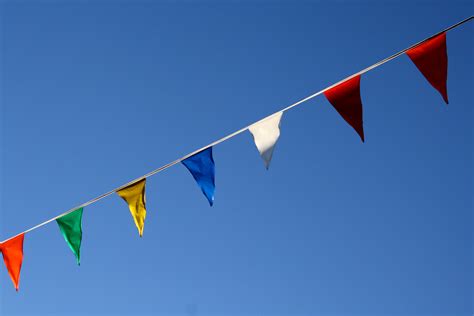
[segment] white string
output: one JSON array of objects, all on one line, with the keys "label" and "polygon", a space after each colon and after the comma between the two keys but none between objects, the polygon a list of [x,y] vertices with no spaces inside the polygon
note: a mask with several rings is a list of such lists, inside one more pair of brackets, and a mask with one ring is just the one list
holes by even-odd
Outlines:
[{"label": "white string", "polygon": [[378,67],[398,57],[407,51],[441,34],[457,27],[473,19],[474,15],[467,18],[445,29],[394,54],[358,72],[343,79],[336,83],[290,105],[285,108],[236,131],[213,142],[188,154],[131,181],[90,200],[82,204],[70,209],[63,213],[41,223],[5,240],[2,243],[14,238],[22,234],[28,233],[76,210],[92,204],[118,191],[143,179],[147,178],[173,166],[195,154],[211,147],[217,145],[246,131],[249,127],[274,115],[277,113],[287,111],[297,106],[318,96],[328,90],[344,82]]}]

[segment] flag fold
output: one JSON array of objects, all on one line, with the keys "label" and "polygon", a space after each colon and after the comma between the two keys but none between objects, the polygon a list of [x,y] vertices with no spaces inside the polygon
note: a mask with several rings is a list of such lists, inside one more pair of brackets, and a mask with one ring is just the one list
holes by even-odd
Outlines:
[{"label": "flag fold", "polygon": [[17,292],[19,289],[20,273],[22,265],[23,257],[23,249],[24,233],[23,233],[11,239],[0,244],[0,252],[2,253],[5,265]]}]

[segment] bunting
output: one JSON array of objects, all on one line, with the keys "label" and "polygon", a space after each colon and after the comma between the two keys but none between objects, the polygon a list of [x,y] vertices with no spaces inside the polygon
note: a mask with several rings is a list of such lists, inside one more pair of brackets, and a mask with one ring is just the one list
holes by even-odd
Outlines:
[{"label": "bunting", "polygon": [[[116,193],[127,203],[140,237],[142,237],[146,215],[146,178],[181,162],[190,172],[211,206],[213,206],[215,189],[215,163],[213,157],[213,147],[247,130],[251,133],[252,137],[267,170],[270,165],[275,147],[281,133],[280,129],[283,112],[288,110],[323,93],[327,99],[342,117],[358,134],[363,142],[365,141],[363,123],[363,109],[360,90],[361,75],[377,67],[406,53],[411,60],[431,85],[441,94],[445,102],[448,103],[447,84],[447,55],[446,32],[474,18],[471,16],[422,42],[378,62],[354,75],[348,77],[333,87],[324,89],[298,101],[280,111],[269,116],[251,125],[234,132],[196,151],[197,153],[187,155],[152,171],[128,184],[118,187],[91,200],[81,205],[89,205]],[[23,246],[25,234],[56,220],[62,236],[75,256],[78,265],[80,265],[82,236],[82,223],[83,207],[66,214],[52,218],[0,243],[0,252],[3,257],[6,268],[16,290],[18,291],[23,258]]]},{"label": "bunting", "polygon": [[0,252],[2,253],[5,265],[16,290],[17,292],[19,289],[20,273],[22,265],[23,257],[23,249],[24,233],[19,235],[0,244]]},{"label": "bunting", "polygon": [[261,121],[254,124],[249,127],[249,131],[252,135],[254,139],[255,144],[263,160],[266,168],[268,170],[273,154],[276,143],[278,141],[280,134],[280,125],[283,112],[279,112]]},{"label": "bunting", "polygon": [[448,62],[446,38],[446,34],[444,31],[443,33],[407,51],[406,53],[411,60],[427,80],[442,96],[446,104],[448,104],[447,83],[447,72]]},{"label": "bunting", "polygon": [[57,219],[55,219],[63,236],[66,242],[69,246],[76,258],[78,266],[80,263],[80,250],[82,239],[82,221],[83,207],[76,210]]},{"label": "bunting", "polygon": [[146,179],[143,179],[131,185],[116,192],[128,205],[136,226],[139,232],[140,237],[142,237],[144,228],[144,224],[146,215],[146,210],[145,203],[146,205],[145,191]]},{"label": "bunting", "polygon": [[183,165],[188,169],[208,200],[211,207],[214,201],[215,181],[215,165],[212,154],[212,146],[182,161]]},{"label": "bunting", "polygon": [[361,76],[357,75],[351,79],[347,80],[336,86],[325,91],[324,94],[328,100],[342,117],[350,124],[359,135],[363,143],[364,141],[363,121],[362,114],[362,103],[360,93],[360,82]]}]

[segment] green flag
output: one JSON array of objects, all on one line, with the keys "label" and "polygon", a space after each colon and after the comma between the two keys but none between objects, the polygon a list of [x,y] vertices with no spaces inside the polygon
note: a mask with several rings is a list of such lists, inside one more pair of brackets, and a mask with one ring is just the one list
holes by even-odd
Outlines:
[{"label": "green flag", "polygon": [[82,220],[83,208],[80,208],[72,212],[57,219],[56,220],[59,226],[59,228],[64,238],[68,244],[70,248],[75,255],[77,260],[78,265],[80,265],[80,249],[82,238]]}]

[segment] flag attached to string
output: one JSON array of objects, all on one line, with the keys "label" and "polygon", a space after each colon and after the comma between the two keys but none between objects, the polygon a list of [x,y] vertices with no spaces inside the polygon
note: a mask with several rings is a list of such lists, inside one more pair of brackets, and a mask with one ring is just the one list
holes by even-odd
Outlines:
[{"label": "flag attached to string", "polygon": [[76,210],[57,219],[55,219],[63,236],[65,240],[74,254],[76,258],[78,266],[80,263],[80,250],[82,238],[82,221],[83,207]]},{"label": "flag attached to string", "polygon": [[360,93],[360,82],[361,76],[358,75],[324,92],[324,94],[328,100],[338,112],[354,129],[359,135],[362,141],[364,142],[362,103]]},{"label": "flag attached to string", "polygon": [[277,140],[278,141],[280,134],[280,125],[283,113],[284,112],[279,112],[254,124],[249,127],[249,131],[252,135],[254,139],[255,144],[264,162],[266,169],[268,170],[272,157]]},{"label": "flag attached to string", "polygon": [[447,66],[448,62],[446,38],[446,32],[439,35],[407,51],[406,53],[411,60],[427,80],[441,95],[446,103],[448,105],[447,82]]},{"label": "flag attached to string", "polygon": [[7,241],[0,244],[0,252],[2,253],[5,265],[17,292],[19,289],[20,273],[22,265],[23,257],[23,249],[24,233],[23,233]]},{"label": "flag attached to string", "polygon": [[143,179],[131,185],[116,192],[128,205],[132,216],[139,232],[141,238],[143,234],[144,225],[146,214],[146,208],[145,206],[146,202],[145,191],[146,179]]},{"label": "flag attached to string", "polygon": [[211,207],[214,201],[215,181],[215,165],[212,154],[212,146],[206,149],[193,155],[182,161],[183,165],[188,169],[208,200]]}]

